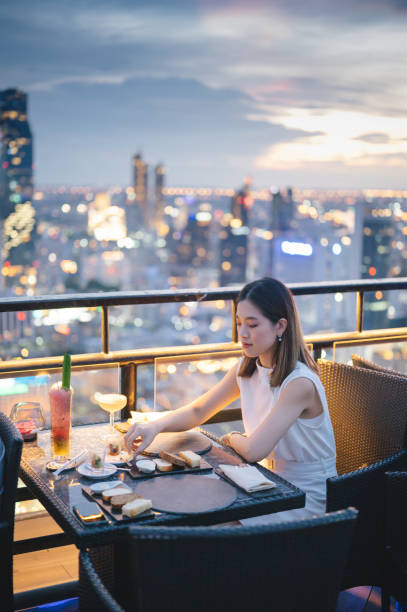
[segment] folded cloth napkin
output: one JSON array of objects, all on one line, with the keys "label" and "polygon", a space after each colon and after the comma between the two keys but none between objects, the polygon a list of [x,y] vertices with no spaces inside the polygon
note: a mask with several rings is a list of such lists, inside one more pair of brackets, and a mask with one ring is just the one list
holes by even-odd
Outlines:
[{"label": "folded cloth napkin", "polygon": [[275,487],[277,485],[261,473],[255,466],[249,465],[233,465],[221,464],[218,466],[222,471],[226,477],[233,481],[237,485],[250,493],[253,492],[260,491]]}]

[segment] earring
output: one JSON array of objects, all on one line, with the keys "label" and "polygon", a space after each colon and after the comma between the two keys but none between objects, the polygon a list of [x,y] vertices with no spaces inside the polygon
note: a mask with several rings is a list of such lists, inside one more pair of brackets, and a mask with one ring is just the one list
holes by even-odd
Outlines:
[{"label": "earring", "polygon": [[280,344],[282,341],[282,335],[278,336],[277,335],[278,341]]}]

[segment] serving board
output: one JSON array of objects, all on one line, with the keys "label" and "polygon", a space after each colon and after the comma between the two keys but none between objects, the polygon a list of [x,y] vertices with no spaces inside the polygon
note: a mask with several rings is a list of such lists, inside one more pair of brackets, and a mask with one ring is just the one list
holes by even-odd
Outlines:
[{"label": "serving board", "polygon": [[162,512],[181,514],[194,514],[222,509],[230,505],[237,499],[237,489],[227,482],[206,476],[200,476],[185,474],[180,474],[171,479],[158,479],[140,482],[135,486],[135,492],[145,498],[152,500],[154,510]]},{"label": "serving board", "polygon": [[127,474],[134,480],[149,479],[161,476],[173,476],[177,474],[198,473],[205,473],[212,470],[213,468],[209,463],[202,459],[199,467],[180,466],[174,465],[171,471],[165,472],[161,472],[157,470],[150,474],[139,472],[136,467],[132,468]]},{"label": "serving board", "polygon": [[176,433],[166,432],[158,434],[153,441],[143,452],[143,454],[150,456],[158,457],[160,450],[175,454],[179,454],[179,452],[189,450],[199,454],[203,454],[211,449],[212,443],[209,438],[197,431],[188,431],[184,432],[178,432]]},{"label": "serving board", "polygon": [[95,493],[87,486],[82,486],[82,489],[87,496],[98,504],[104,511],[110,517],[117,522],[131,522],[154,517],[154,513],[151,509],[140,514],[134,517],[124,516],[121,511],[116,511],[112,510],[111,504],[104,501],[101,494]]}]

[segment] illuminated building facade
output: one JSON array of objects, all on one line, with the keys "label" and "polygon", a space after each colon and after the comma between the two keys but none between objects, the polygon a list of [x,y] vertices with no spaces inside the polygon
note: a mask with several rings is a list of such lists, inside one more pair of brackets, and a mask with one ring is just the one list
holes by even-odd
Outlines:
[{"label": "illuminated building facade", "polygon": [[97,241],[118,241],[127,237],[126,225],[125,214],[123,209],[117,206],[112,207],[110,197],[106,192],[101,192],[96,194],[94,201],[89,204],[88,211],[88,234],[94,236]]},{"label": "illuminated building facade", "polygon": [[15,89],[0,90],[0,139],[1,143],[0,160],[0,217],[2,224],[2,261],[7,261],[14,265],[27,265],[31,263],[33,258],[33,234],[35,226],[35,212],[32,204],[33,188],[33,167],[32,136],[27,117],[27,98],[26,94]]},{"label": "illuminated building facade", "polygon": [[251,180],[247,177],[243,187],[232,196],[231,203],[231,218],[228,225],[220,232],[220,285],[225,286],[243,283],[246,281],[246,275],[248,248],[249,222],[249,211],[253,204],[253,199],[250,193],[250,188]]}]

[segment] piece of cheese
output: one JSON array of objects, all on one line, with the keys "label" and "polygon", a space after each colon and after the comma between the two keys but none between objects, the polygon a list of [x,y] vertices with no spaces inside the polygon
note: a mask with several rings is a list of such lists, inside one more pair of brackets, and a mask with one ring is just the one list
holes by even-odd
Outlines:
[{"label": "piece of cheese", "polygon": [[121,510],[121,509],[125,504],[130,502],[136,499],[141,497],[135,493],[131,492],[128,492],[130,493],[119,495],[115,495],[111,497],[110,502],[113,510]]},{"label": "piece of cheese", "polygon": [[198,467],[200,466],[201,458],[200,456],[192,451],[187,450],[185,451],[180,451],[179,454],[181,458],[185,460],[189,467]]},{"label": "piece of cheese", "polygon": [[102,492],[102,497],[104,501],[109,502],[110,502],[111,497],[114,496],[125,494],[131,492],[131,488],[124,486],[119,486],[114,488],[108,489]]},{"label": "piece of cheese", "polygon": [[175,465],[185,467],[186,463],[182,458],[177,455],[162,450],[160,451],[159,452],[159,456],[163,459]]},{"label": "piece of cheese", "polygon": [[134,517],[152,508],[152,501],[143,498],[139,498],[125,504],[122,508],[122,514],[130,517]]},{"label": "piece of cheese", "polygon": [[166,472],[171,471],[173,467],[172,463],[161,458],[155,458],[154,461],[158,470],[162,472]]}]

